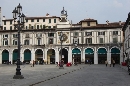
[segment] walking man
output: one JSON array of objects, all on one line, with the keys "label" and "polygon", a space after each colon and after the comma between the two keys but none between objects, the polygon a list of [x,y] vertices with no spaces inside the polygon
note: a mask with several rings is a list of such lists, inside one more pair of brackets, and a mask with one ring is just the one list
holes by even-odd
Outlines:
[{"label": "walking man", "polygon": [[115,65],[115,60],[113,60],[113,68]]},{"label": "walking man", "polygon": [[105,62],[107,68],[107,64],[108,64],[107,60]]}]

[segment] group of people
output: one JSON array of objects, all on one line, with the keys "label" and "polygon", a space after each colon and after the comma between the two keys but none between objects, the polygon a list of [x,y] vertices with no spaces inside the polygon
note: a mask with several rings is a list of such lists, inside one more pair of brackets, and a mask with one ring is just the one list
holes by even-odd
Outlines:
[{"label": "group of people", "polygon": [[110,61],[112,60],[107,61],[106,59],[105,63],[107,68],[108,63],[109,64],[110,68],[112,63],[114,68],[115,64],[115,60]]}]

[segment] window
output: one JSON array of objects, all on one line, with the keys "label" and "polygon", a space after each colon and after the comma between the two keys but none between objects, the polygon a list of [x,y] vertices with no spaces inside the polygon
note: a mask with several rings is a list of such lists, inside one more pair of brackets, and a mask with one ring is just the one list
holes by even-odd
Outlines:
[{"label": "window", "polygon": [[45,22],[45,19],[43,19],[43,22]]},{"label": "window", "polygon": [[24,45],[29,45],[29,40],[24,40]]},{"label": "window", "polygon": [[56,19],[54,19],[54,23],[56,23]]},{"label": "window", "polygon": [[39,19],[37,19],[37,22],[39,22]]},{"label": "window", "polygon": [[113,31],[113,35],[118,35],[118,31]]},{"label": "window", "polygon": [[51,23],[51,19],[49,19],[49,23]]},{"label": "window", "polygon": [[105,35],[105,32],[98,32],[98,35]]},{"label": "window", "polygon": [[31,22],[34,22],[34,19],[31,19]]},{"label": "window", "polygon": [[54,37],[54,33],[48,33],[48,37]]},{"label": "window", "polygon": [[87,22],[87,25],[90,26],[90,22]]},{"label": "window", "polygon": [[4,30],[6,30],[6,27],[4,27]]},{"label": "window", "polygon": [[41,43],[41,39],[38,39],[38,45],[42,44]]},{"label": "window", "polygon": [[26,28],[27,30],[27,25]]},{"label": "window", "polygon": [[51,26],[48,26],[48,28],[51,28]]},{"label": "window", "polygon": [[4,35],[3,34],[3,38],[8,38],[8,34]]},{"label": "window", "polygon": [[3,40],[3,45],[8,45],[8,40]]},{"label": "window", "polygon": [[73,45],[76,41],[79,45],[79,39],[78,38],[74,38],[73,41]]},{"label": "window", "polygon": [[39,25],[37,25],[37,29],[39,29]]},{"label": "window", "polygon": [[10,26],[10,30],[12,30],[12,26]]},{"label": "window", "polygon": [[17,40],[13,40],[13,45],[17,45]]},{"label": "window", "polygon": [[85,35],[88,36],[92,36],[92,32],[85,32]]},{"label": "window", "polygon": [[49,38],[49,44],[53,44],[53,38]]},{"label": "window", "polygon": [[74,32],[74,36],[79,36],[79,33],[78,32]]},{"label": "window", "polygon": [[86,38],[86,44],[92,44],[92,38]]},{"label": "window", "polygon": [[17,38],[19,36],[17,34],[13,34],[13,38]]},{"label": "window", "polygon": [[12,21],[10,21],[10,24],[12,24]]},{"label": "window", "polygon": [[26,22],[28,22],[28,19],[26,19]]},{"label": "window", "polygon": [[118,41],[117,37],[113,38],[113,43],[117,43]]},{"label": "window", "polygon": [[56,28],[56,26],[53,26],[53,28]]},{"label": "window", "polygon": [[29,38],[29,34],[27,34],[26,33],[25,38]]},{"label": "window", "polygon": [[6,21],[4,21],[4,25],[6,25]]},{"label": "window", "polygon": [[36,37],[42,37],[42,35],[43,34],[40,33],[36,34]]},{"label": "window", "polygon": [[103,43],[103,38],[99,38],[99,42],[102,43]]},{"label": "window", "polygon": [[31,26],[31,29],[33,29],[33,26]]}]

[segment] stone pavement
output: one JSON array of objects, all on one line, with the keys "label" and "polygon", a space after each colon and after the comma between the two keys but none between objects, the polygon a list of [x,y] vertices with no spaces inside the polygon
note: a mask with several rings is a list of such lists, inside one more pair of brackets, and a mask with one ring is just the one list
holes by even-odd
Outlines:
[{"label": "stone pavement", "polygon": [[16,65],[8,65],[10,66],[4,65],[0,65],[0,86],[74,86],[72,85],[77,86],[130,86],[130,77],[127,72],[127,70],[123,67],[119,65],[117,65],[114,67],[105,67],[105,65],[90,65],[81,64],[81,65],[69,67],[65,67],[64,69],[58,69],[60,68],[55,66],[57,65],[35,65],[35,67],[31,67],[30,65],[26,65],[24,68],[23,64],[21,67],[22,71],[21,69],[22,75],[26,78],[24,79],[13,79],[13,77],[15,73]]}]

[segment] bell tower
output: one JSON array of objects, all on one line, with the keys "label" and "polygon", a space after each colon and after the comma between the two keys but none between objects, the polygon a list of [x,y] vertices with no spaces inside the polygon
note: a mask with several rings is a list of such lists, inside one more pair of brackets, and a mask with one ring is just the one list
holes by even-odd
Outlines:
[{"label": "bell tower", "polygon": [[59,21],[63,22],[67,22],[67,18],[68,14],[67,16],[67,12],[68,11],[64,10],[64,6],[63,9],[61,12],[61,20]]}]

